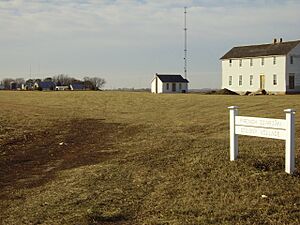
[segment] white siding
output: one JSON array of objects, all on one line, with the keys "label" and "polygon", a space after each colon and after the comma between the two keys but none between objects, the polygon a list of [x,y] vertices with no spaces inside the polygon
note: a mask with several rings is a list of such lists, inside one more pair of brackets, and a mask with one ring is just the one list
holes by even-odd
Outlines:
[{"label": "white siding", "polygon": [[[151,83],[151,91],[152,93],[156,93],[157,90],[157,92],[158,93],[163,93],[163,84],[159,78],[155,77],[154,77]],[[156,88],[156,83],[157,85],[157,89]]]},{"label": "white siding", "polygon": [[[231,67],[228,59],[226,60],[222,60],[222,88],[226,88],[239,93],[242,93],[247,91],[254,92],[260,89],[260,76],[264,74],[265,80],[265,90],[269,92],[285,92],[286,83],[285,80],[285,70],[286,56],[276,56],[276,65],[273,64],[273,56],[266,57],[259,57],[252,58],[253,64],[254,65],[250,66],[250,58],[242,58],[242,66],[240,66],[240,59],[232,59]],[[275,73],[277,76],[277,85],[273,85],[273,76]],[[242,74],[242,85],[239,85],[239,78]],[[254,76],[253,77],[252,85],[250,85],[250,75]],[[229,77],[232,76],[232,85],[229,85]],[[261,64],[263,58],[264,58],[264,65]]]},{"label": "white siding", "polygon": [[[291,51],[290,51],[286,58],[286,82],[287,80],[286,84],[287,92],[300,92],[300,44],[299,44]],[[295,89],[289,89],[289,74],[291,73],[295,74]],[[293,56],[293,64],[290,64],[290,56]]]},{"label": "white siding", "polygon": [[188,83],[182,83],[181,89],[180,92],[184,91],[183,90],[187,93],[188,93]]},{"label": "white siding", "polygon": [[164,89],[163,91],[163,82],[158,78],[157,77],[157,82],[158,86],[157,91],[158,89],[158,93],[163,93]]},{"label": "white siding", "polygon": [[[183,89],[187,94],[188,90],[188,86],[187,83],[181,83],[181,90],[180,87],[180,83],[175,83],[176,87],[176,91],[173,91],[172,88],[172,84],[174,83],[168,82],[170,83],[165,82],[167,83],[163,83],[163,93],[182,93]],[[169,89],[167,89],[167,84],[169,84]]]},{"label": "white siding", "polygon": [[156,77],[154,78],[153,79],[151,83],[151,93],[156,93]]}]

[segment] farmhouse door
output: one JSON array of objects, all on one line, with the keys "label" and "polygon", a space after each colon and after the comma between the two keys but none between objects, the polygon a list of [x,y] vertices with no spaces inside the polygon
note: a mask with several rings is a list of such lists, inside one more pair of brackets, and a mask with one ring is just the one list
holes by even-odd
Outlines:
[{"label": "farmhouse door", "polygon": [[289,75],[289,89],[294,89],[295,87],[295,76],[293,75]]},{"label": "farmhouse door", "polygon": [[264,75],[260,75],[260,88],[261,90],[265,89],[265,76]]},{"label": "farmhouse door", "polygon": [[176,90],[176,83],[172,83],[172,91],[175,92]]}]

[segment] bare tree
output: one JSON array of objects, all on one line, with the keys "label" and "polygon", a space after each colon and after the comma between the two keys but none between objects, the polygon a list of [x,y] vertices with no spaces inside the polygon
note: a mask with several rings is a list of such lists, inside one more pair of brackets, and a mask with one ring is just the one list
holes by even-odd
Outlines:
[{"label": "bare tree", "polygon": [[18,88],[22,88],[22,85],[26,84],[25,83],[25,79],[23,78],[16,78],[15,81],[17,89]]},{"label": "bare tree", "polygon": [[37,78],[34,80],[34,82],[39,83],[42,81],[41,79]]},{"label": "bare tree", "polygon": [[100,89],[103,87],[104,87],[105,83],[106,83],[105,79],[97,77],[94,77],[93,79],[95,83],[97,88]]},{"label": "bare tree", "polygon": [[29,79],[27,80],[26,80],[25,84],[28,85],[32,85],[32,87],[35,81],[34,79]]},{"label": "bare tree", "polygon": [[98,77],[84,77],[84,83],[86,84],[90,84],[92,85],[92,89],[95,90],[102,88],[106,82],[105,79]]},{"label": "bare tree", "polygon": [[71,84],[74,83],[78,83],[82,82],[72,77],[67,76],[69,75],[59,74],[61,75],[57,75],[52,78],[54,82],[55,82],[59,85],[66,85],[66,86]]},{"label": "bare tree", "polygon": [[9,90],[10,88],[11,81],[12,82],[16,81],[15,80],[10,78],[4,78],[2,81],[3,84],[5,89]]},{"label": "bare tree", "polygon": [[16,78],[15,81],[17,84],[18,85],[26,84],[25,83],[25,79],[23,78]]},{"label": "bare tree", "polygon": [[51,77],[47,77],[42,81],[47,82],[52,82],[52,78]]}]

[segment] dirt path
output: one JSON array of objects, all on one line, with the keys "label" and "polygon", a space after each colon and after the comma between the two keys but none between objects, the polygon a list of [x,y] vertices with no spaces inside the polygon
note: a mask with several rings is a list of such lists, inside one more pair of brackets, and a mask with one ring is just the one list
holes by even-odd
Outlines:
[{"label": "dirt path", "polygon": [[4,144],[0,145],[1,160],[0,161],[0,190],[2,190],[0,194],[0,199],[6,198],[6,194],[14,189],[29,188],[39,186],[53,178],[56,172],[62,170],[81,166],[94,164],[111,158],[118,153],[113,147],[115,142],[120,138],[126,136],[125,125],[106,123],[102,120],[88,119],[83,120],[73,120],[69,122],[57,125],[54,129],[36,133],[26,133],[22,139],[12,139]]}]

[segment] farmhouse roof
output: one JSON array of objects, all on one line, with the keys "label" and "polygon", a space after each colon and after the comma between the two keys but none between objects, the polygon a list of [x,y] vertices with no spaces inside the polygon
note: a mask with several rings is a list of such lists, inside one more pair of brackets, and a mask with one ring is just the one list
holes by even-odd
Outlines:
[{"label": "farmhouse roof", "polygon": [[186,79],[185,79],[180,75],[174,75],[160,74],[156,74],[157,77],[163,82],[173,82],[177,83],[176,82],[184,83],[188,83],[190,82]]},{"label": "farmhouse roof", "polygon": [[286,55],[294,48],[300,43],[300,40],[296,40],[298,41],[279,42],[268,44],[257,45],[245,46],[234,47],[229,51],[222,57],[220,59],[240,58],[251,57],[265,56],[276,55]]}]

